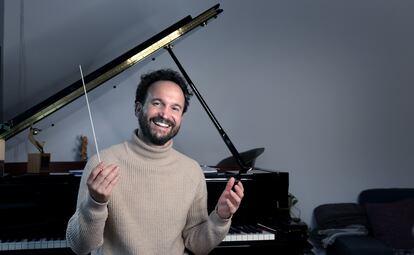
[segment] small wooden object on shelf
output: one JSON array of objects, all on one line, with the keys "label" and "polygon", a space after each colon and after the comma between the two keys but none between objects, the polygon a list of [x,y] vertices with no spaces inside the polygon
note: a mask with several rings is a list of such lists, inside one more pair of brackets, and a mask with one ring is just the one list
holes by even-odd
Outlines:
[{"label": "small wooden object on shelf", "polygon": [[50,169],[50,153],[29,153],[28,156],[27,172],[29,173],[33,173],[48,172]]}]

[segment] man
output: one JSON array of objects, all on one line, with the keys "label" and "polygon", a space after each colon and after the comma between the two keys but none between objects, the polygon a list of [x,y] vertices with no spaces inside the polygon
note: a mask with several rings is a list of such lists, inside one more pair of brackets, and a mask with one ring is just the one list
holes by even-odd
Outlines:
[{"label": "man", "polygon": [[232,216],[240,206],[244,190],[241,181],[236,184],[234,178],[230,179],[219,199],[215,210],[208,215],[207,208],[207,190],[203,173],[197,162],[173,149],[173,138],[179,131],[183,115],[186,112],[191,94],[183,78],[176,72],[169,69],[165,69],[143,75],[136,91],[135,114],[138,119],[139,128],[134,132],[131,140],[111,147],[101,152],[102,163],[95,156],[90,159],[85,167],[80,184],[76,211],[69,221],[66,236],[71,248],[78,254],[142,254],[146,255],[185,254],[186,250],[196,254],[206,254],[219,244],[228,232]]}]

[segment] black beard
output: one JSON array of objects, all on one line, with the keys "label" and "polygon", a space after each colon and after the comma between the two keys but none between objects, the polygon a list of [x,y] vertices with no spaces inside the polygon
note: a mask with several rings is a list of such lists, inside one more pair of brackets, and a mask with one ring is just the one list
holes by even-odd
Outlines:
[{"label": "black beard", "polygon": [[[138,120],[141,131],[145,139],[146,139],[150,142],[155,145],[159,145],[160,146],[165,144],[174,137],[176,136],[180,128],[180,126],[176,127],[176,125],[170,121],[158,116],[158,117],[151,118],[151,119],[147,121],[147,116],[143,114],[143,111],[141,110],[138,115]],[[162,120],[166,123],[167,123],[171,126],[171,130],[167,135],[159,137],[154,133],[151,132],[150,123],[151,121]]]}]

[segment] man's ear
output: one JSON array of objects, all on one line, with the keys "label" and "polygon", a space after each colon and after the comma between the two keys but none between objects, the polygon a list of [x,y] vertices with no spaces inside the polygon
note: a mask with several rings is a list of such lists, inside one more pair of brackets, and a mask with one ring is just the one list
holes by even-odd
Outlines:
[{"label": "man's ear", "polygon": [[137,118],[139,113],[142,109],[142,104],[139,102],[135,102],[135,115]]}]

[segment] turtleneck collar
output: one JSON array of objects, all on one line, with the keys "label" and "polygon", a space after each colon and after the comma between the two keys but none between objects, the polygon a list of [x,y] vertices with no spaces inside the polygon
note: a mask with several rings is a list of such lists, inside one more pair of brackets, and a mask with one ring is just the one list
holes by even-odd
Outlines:
[{"label": "turtleneck collar", "polygon": [[166,158],[171,154],[173,143],[173,141],[170,142],[162,146],[151,146],[147,144],[141,139],[137,136],[138,131],[137,129],[132,133],[132,138],[130,142],[131,145],[130,148],[133,152],[141,155],[149,159],[161,159]]}]

